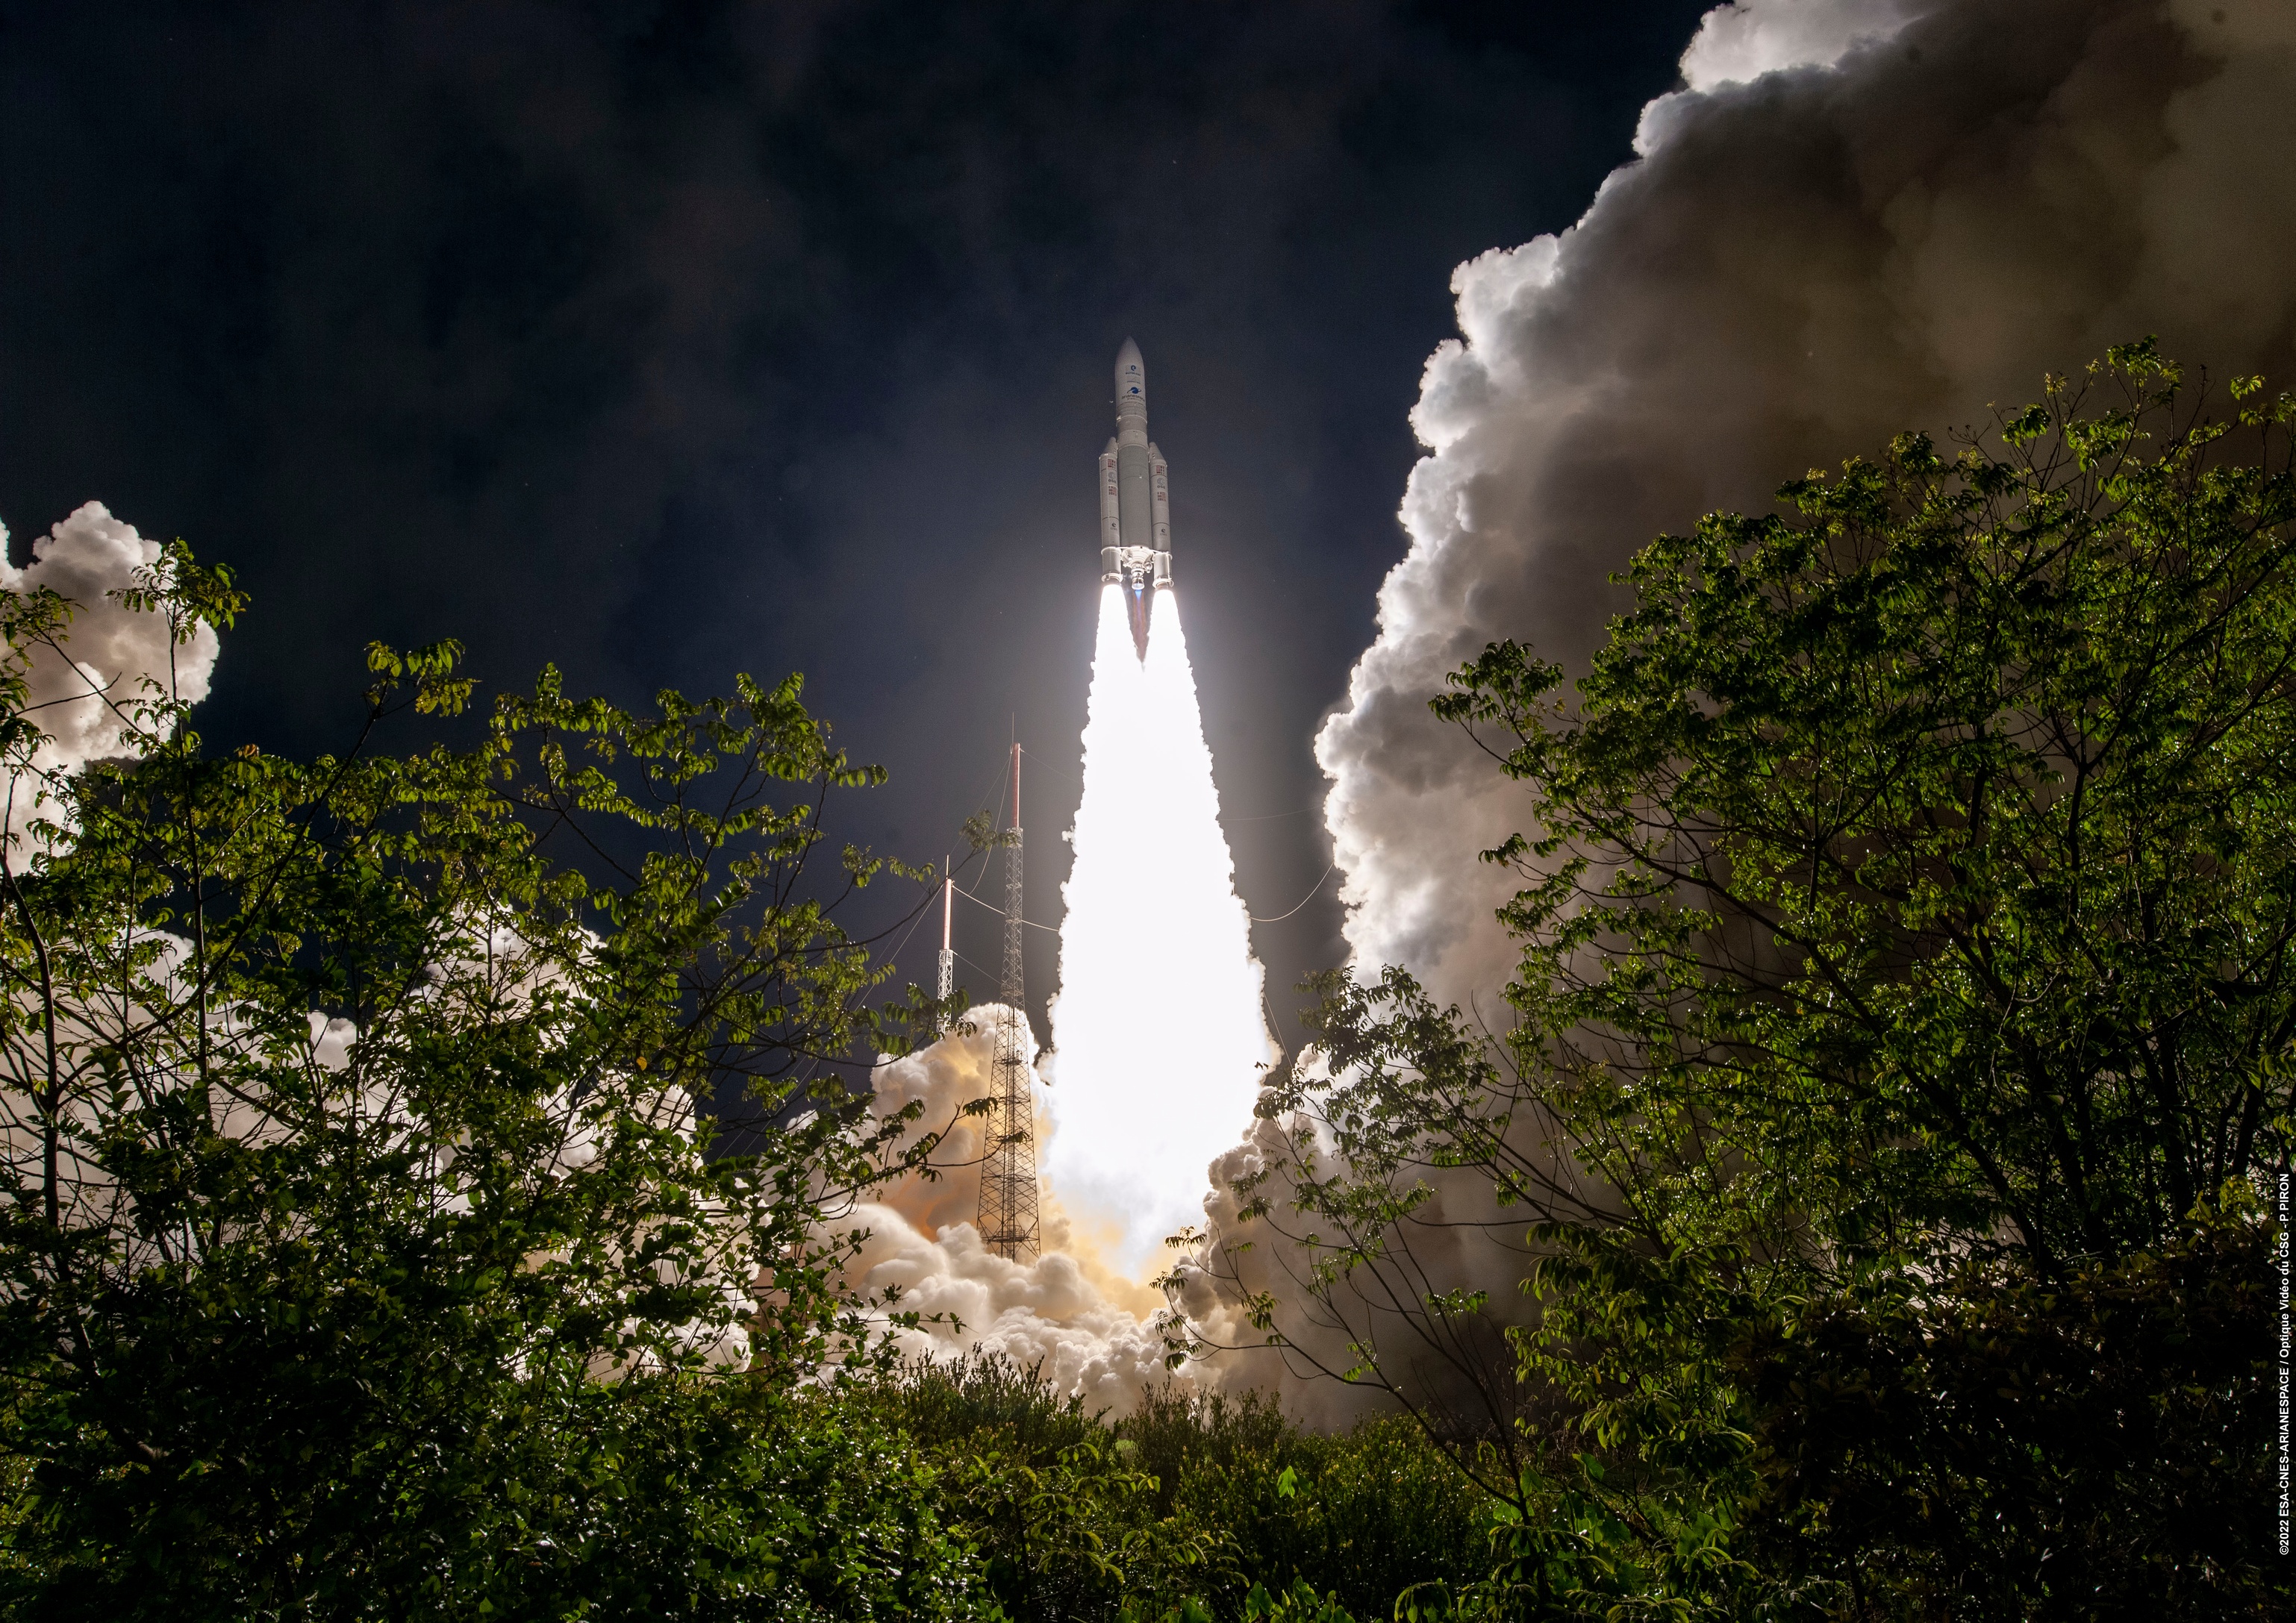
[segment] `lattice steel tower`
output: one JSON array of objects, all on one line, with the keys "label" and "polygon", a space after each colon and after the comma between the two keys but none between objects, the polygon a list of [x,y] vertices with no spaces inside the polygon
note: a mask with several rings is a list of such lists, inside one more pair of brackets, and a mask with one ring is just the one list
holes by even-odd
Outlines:
[{"label": "lattice steel tower", "polygon": [[1038,1193],[1034,1148],[1033,1094],[1023,980],[1022,843],[1019,804],[1020,746],[1013,744],[1011,758],[1012,816],[1005,857],[1006,889],[1001,1000],[1012,1012],[997,1027],[992,1071],[993,1109],[983,1118],[988,1151],[981,1174],[977,1225],[987,1248],[1017,1261],[1032,1261],[1039,1252]]}]

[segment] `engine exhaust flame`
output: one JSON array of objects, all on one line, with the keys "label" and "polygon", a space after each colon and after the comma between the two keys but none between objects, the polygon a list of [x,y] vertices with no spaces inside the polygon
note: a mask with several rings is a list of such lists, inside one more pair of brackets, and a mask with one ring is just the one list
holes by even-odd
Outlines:
[{"label": "engine exhaust flame", "polygon": [[1209,1163],[1249,1127],[1259,1071],[1275,1058],[1262,1012],[1263,970],[1250,954],[1247,911],[1237,895],[1174,591],[1153,591],[1145,660],[1136,652],[1123,588],[1104,586],[1083,747],[1083,796],[1071,837],[1076,862],[1066,886],[1048,1107],[1055,1127],[1046,1160],[1048,1180],[1073,1212],[1119,1230],[1112,1262],[1135,1277],[1161,1270],[1165,1236],[1201,1222]]}]

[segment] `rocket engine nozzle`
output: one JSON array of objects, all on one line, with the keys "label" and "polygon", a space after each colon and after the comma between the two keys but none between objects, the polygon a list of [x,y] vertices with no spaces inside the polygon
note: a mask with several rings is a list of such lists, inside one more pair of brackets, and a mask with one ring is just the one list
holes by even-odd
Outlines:
[{"label": "rocket engine nozzle", "polygon": [[1129,624],[1137,656],[1144,665],[1146,660],[1149,637],[1151,594],[1145,591],[1130,591],[1126,594]]}]

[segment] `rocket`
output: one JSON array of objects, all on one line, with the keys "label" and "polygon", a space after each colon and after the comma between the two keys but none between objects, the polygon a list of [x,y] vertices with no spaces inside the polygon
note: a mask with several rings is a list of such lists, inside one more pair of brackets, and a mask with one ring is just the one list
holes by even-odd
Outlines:
[{"label": "rocket", "polygon": [[1167,464],[1148,437],[1144,369],[1137,344],[1128,337],[1118,354],[1115,368],[1116,433],[1101,455],[1103,584],[1118,586],[1124,594],[1136,652],[1145,662],[1152,593],[1171,586],[1170,534]]}]

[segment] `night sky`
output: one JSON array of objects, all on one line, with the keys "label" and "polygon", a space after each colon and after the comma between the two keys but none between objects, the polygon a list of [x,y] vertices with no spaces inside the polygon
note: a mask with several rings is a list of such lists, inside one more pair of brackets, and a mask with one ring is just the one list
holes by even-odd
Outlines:
[{"label": "night sky", "polygon": [[[1394,511],[1417,450],[1406,421],[1428,352],[1454,332],[1448,277],[1458,261],[1569,225],[1628,147],[1639,107],[1670,85],[1702,4],[308,4],[0,5],[0,504],[15,555],[84,500],[232,566],[254,596],[197,722],[211,745],[308,752],[342,746],[357,726],[365,642],[460,637],[488,688],[519,687],[546,660],[624,702],[799,669],[843,745],[893,774],[836,832],[911,860],[936,861],[995,788],[1013,732],[1037,760],[1026,785],[1031,916],[1057,924],[1097,592],[1095,457],[1111,430],[1110,365],[1128,333],[1147,357],[1152,433],[1172,465],[1176,570],[1241,889],[1257,915],[1292,908],[1327,865],[1311,736],[1373,629],[1374,593],[1405,546]],[[1275,996],[1344,954],[1331,887],[1293,918],[1254,930]],[[968,964],[994,965],[995,919],[959,920]],[[1054,987],[1054,937],[1030,932],[1032,1005]],[[901,955],[905,977],[931,981],[930,927]]]}]

